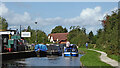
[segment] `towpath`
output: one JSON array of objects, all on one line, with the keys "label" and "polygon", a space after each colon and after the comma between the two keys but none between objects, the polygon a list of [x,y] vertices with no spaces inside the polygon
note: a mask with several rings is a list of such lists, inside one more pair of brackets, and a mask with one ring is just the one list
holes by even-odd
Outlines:
[{"label": "towpath", "polygon": [[108,55],[104,52],[92,49],[87,49],[90,50],[95,51],[99,53],[101,53],[100,59],[102,59],[100,60],[108,64],[109,64],[114,67],[120,68],[119,64],[120,66],[120,63],[106,56]]}]

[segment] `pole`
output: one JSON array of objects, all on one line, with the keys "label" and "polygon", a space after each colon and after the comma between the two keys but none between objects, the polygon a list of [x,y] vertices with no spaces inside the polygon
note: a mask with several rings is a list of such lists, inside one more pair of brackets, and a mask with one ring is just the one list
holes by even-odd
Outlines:
[{"label": "pole", "polygon": [[[36,39],[35,43],[37,44],[37,27],[35,33],[36,31]],[[34,23],[37,25],[37,22]]]},{"label": "pole", "polygon": [[21,36],[21,24],[20,26],[20,38]]},{"label": "pole", "polygon": [[[0,53],[2,53],[2,46],[3,48],[2,43],[2,35],[0,35]],[[1,57],[0,59],[1,61]]]}]

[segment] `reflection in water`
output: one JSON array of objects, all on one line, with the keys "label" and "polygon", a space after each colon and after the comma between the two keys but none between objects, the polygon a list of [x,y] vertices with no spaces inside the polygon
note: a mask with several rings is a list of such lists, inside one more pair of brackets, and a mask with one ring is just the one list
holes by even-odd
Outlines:
[{"label": "reflection in water", "polygon": [[80,66],[80,58],[82,55],[77,56],[79,57],[70,57],[58,56],[54,56],[40,57],[33,57],[29,58],[19,59],[15,60],[17,59],[6,61],[4,61],[3,64],[7,64],[8,66],[11,65],[25,66]]}]

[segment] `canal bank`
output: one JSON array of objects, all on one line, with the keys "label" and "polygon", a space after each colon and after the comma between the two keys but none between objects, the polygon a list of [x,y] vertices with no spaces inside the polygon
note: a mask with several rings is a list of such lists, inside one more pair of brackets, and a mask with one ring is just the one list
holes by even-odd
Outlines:
[{"label": "canal bank", "polygon": [[0,53],[0,56],[4,62],[4,60],[18,59],[25,58],[34,57],[38,57],[39,54],[39,57],[46,57],[46,55],[55,55],[62,56],[62,53],[61,55],[57,54],[59,53],[53,52],[53,54],[49,54],[49,52],[40,51],[38,54],[33,50],[31,51],[24,51],[14,52],[10,52]]},{"label": "canal bank", "polygon": [[22,58],[35,57],[37,56],[35,52],[36,51],[22,51],[18,52],[12,52],[0,53],[0,57],[1,55],[2,57],[3,62],[5,60],[18,59]]}]

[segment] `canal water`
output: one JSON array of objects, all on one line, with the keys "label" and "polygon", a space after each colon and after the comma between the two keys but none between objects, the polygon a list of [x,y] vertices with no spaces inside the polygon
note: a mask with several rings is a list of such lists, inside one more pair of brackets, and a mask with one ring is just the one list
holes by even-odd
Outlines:
[{"label": "canal water", "polygon": [[78,57],[65,57],[62,55],[63,56],[59,56],[51,55],[50,57],[50,55],[46,57],[32,57],[28,58],[16,59],[5,61],[4,60],[2,64],[7,67],[8,66],[25,66],[23,67],[28,66],[81,66],[80,59],[81,55],[82,56],[80,53]]}]

